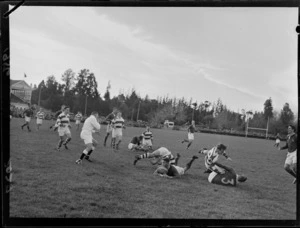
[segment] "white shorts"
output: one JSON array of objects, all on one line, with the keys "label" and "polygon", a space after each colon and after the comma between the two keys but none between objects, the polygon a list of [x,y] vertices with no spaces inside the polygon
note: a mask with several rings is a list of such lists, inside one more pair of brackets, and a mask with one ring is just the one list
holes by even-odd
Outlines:
[{"label": "white shorts", "polygon": [[26,122],[30,122],[31,121],[31,117],[29,117],[25,116],[25,120]]},{"label": "white shorts", "polygon": [[116,128],[112,129],[112,136],[113,138],[117,137],[121,138],[122,136],[122,128]]},{"label": "white shorts", "polygon": [[276,139],[275,143],[278,144],[281,142],[280,139]]},{"label": "white shorts", "polygon": [[184,168],[174,165],[173,165],[176,169],[179,174],[179,175],[183,175],[185,173]]},{"label": "white shorts", "polygon": [[43,120],[44,119],[37,119],[37,124],[42,124]]},{"label": "white shorts", "polygon": [[75,124],[78,125],[80,124],[80,120],[76,120]]},{"label": "white shorts", "polygon": [[85,144],[89,144],[94,142],[93,141],[92,132],[86,131],[81,131],[80,137],[82,138],[80,139],[83,139]]},{"label": "white shorts", "polygon": [[189,141],[193,141],[194,139],[194,134],[192,133],[188,133],[188,139]]},{"label": "white shorts", "polygon": [[286,156],[285,164],[292,165],[292,164],[296,164],[297,162],[297,150],[296,150],[293,152],[287,153],[287,158]]},{"label": "white shorts", "polygon": [[68,127],[59,127],[58,130],[59,136],[70,135],[71,137],[71,133]]},{"label": "white shorts", "polygon": [[130,150],[134,149],[137,145],[138,144],[129,143],[128,148]]},{"label": "white shorts", "polygon": [[152,148],[152,143],[151,139],[147,140],[143,139],[143,144],[142,142],[143,146],[151,146]]}]

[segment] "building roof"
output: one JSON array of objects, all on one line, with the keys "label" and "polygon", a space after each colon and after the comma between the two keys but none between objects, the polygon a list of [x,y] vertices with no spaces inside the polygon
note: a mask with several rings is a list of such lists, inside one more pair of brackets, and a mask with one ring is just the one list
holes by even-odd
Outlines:
[{"label": "building roof", "polygon": [[19,103],[28,104],[20,98],[15,95],[11,93],[10,100],[10,102],[17,103]]},{"label": "building roof", "polygon": [[17,83],[21,81],[22,80],[10,80],[10,86]]}]

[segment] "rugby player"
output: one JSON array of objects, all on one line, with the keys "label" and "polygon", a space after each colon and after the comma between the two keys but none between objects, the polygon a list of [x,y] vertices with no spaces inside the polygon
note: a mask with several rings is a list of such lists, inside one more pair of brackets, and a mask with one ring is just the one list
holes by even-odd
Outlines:
[{"label": "rugby player", "polygon": [[62,105],[60,110],[55,113],[54,118],[55,121],[54,124],[49,127],[51,130],[53,127],[55,132],[58,128],[58,127],[56,123],[57,120],[59,115],[61,114],[66,106],[67,105]]},{"label": "rugby player", "polygon": [[[105,139],[104,142],[104,146],[106,146],[106,143],[108,138],[112,131],[112,120],[116,118],[116,115],[118,111],[117,108],[113,108],[112,114],[111,112],[105,119],[104,122],[107,122],[107,126]],[[111,147],[112,145],[112,139],[111,141]]]},{"label": "rugby player", "polygon": [[175,158],[172,154],[168,149],[164,147],[161,147],[151,153],[148,152],[141,155],[136,155],[135,158],[134,163],[132,164],[136,165],[137,161],[146,158],[151,158],[150,162],[151,162],[152,165],[161,164],[162,162],[162,158],[168,156],[169,156],[170,162],[171,163],[175,163]]},{"label": "rugby player", "polygon": [[210,169],[213,171],[209,174],[208,179],[208,180],[210,183],[228,186],[236,186],[237,184],[237,182],[245,182],[247,179],[247,177],[242,175],[237,174],[234,170],[234,169],[228,167],[217,162],[214,162],[210,164]]},{"label": "rugby player", "polygon": [[94,138],[93,140],[92,133],[95,132],[99,132],[101,127],[97,120],[98,116],[99,116],[98,113],[99,112],[93,111],[90,116],[86,119],[83,125],[80,136],[84,141],[84,143],[86,146],[85,150],[82,153],[79,159],[77,161],[76,159],[76,164],[81,164],[83,159],[84,158],[89,161],[91,161],[89,157],[94,150],[98,143],[97,142]]},{"label": "rugby player", "polygon": [[197,156],[193,156],[191,160],[188,162],[184,168],[177,165],[180,156],[181,155],[177,154],[176,160],[174,164],[172,164],[171,165],[169,156],[165,156],[162,160],[162,164],[157,167],[153,174],[155,175],[159,175],[159,176],[171,178],[176,177],[180,177],[185,174],[187,170],[189,170],[194,160],[199,158]]},{"label": "rugby player", "polygon": [[287,149],[287,155],[284,166],[284,169],[295,178],[293,182],[295,185],[297,182],[297,137],[296,130],[295,126],[291,125],[289,125],[288,128],[288,133],[287,138],[286,145],[282,147],[278,147],[278,150],[283,150]]},{"label": "rugby player", "polygon": [[79,110],[78,112],[75,116],[75,119],[76,123],[75,121],[76,127],[76,129],[78,132],[79,128],[82,118],[83,117],[81,112]]},{"label": "rugby player", "polygon": [[218,145],[209,150],[205,148],[200,150],[199,153],[204,154],[205,154],[205,165],[207,169],[204,173],[209,173],[213,170],[210,169],[210,165],[212,162],[216,162],[218,159],[219,155],[223,155],[227,160],[232,160],[226,153],[226,151],[227,147],[223,144],[218,144]]},{"label": "rugby player", "polygon": [[278,148],[280,144],[281,140],[281,138],[278,132],[275,139],[275,142],[274,147],[277,147]]},{"label": "rugby player", "polygon": [[143,149],[142,144],[143,136],[141,135],[142,136],[137,136],[133,137],[131,141],[128,146],[128,149],[131,150],[139,150]]},{"label": "rugby player", "polygon": [[[69,111],[69,107],[67,106],[65,106],[63,111],[62,112],[58,117],[56,124],[58,127],[58,132],[60,139],[58,145],[56,149],[58,151],[60,151],[61,146],[64,145],[65,149],[68,149],[67,145],[71,140],[71,133],[69,128],[71,128],[70,121],[68,115]],[[64,140],[64,136],[66,136],[65,142]]]},{"label": "rugby player", "polygon": [[[112,121],[112,145],[113,149],[119,150],[119,146],[122,140],[122,129],[125,128],[124,123],[124,119],[122,118],[122,114],[119,110],[117,113],[117,116]],[[118,140],[117,142],[115,141]]]},{"label": "rugby player", "polygon": [[39,128],[42,124],[43,120],[45,117],[45,113],[43,112],[43,108],[40,108],[36,115],[37,120],[36,124],[37,122],[37,130],[38,132]]},{"label": "rugby player", "polygon": [[188,127],[187,131],[188,129],[188,139],[181,140],[183,141],[181,143],[187,142],[188,144],[186,148],[188,150],[194,140],[195,125],[195,121],[193,119],[191,123],[192,124]]},{"label": "rugby player", "polygon": [[144,131],[142,135],[143,137],[143,143],[142,141],[143,148],[147,148],[151,150],[152,150],[153,140],[153,135],[151,131],[150,132],[150,127],[148,126],[147,125],[146,129],[145,133]]},{"label": "rugby player", "polygon": [[29,105],[28,104],[28,109],[26,109],[23,113],[23,115],[25,119],[25,125],[24,123],[21,127],[22,131],[24,127],[27,126],[28,131],[31,132],[30,126],[31,116],[32,118],[34,114],[33,110],[34,112],[34,107]]}]

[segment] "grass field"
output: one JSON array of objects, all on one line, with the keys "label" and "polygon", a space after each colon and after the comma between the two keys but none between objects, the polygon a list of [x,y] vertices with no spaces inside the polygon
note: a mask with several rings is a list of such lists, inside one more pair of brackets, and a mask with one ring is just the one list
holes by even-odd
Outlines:
[{"label": "grass field", "polygon": [[293,179],[283,168],[286,152],[276,150],[273,146],[274,142],[261,139],[256,139],[196,133],[194,142],[188,152],[180,141],[186,136],[186,132],[180,131],[151,129],[154,135],[154,149],[165,145],[174,155],[178,152],[182,155],[178,164],[183,167],[198,150],[203,147],[211,147],[218,143],[222,142],[228,146],[227,153],[234,161],[227,161],[220,157],[220,162],[234,168],[237,173],[246,175],[248,179],[245,183],[241,183],[236,187],[219,186],[211,184],[207,181],[208,175],[203,173],[205,169],[204,162],[204,156],[199,154],[199,158],[187,173],[179,179],[165,179],[152,174],[155,169],[146,158],[140,161],[133,167],[134,156],[138,153],[127,150],[127,146],[133,136],[141,134],[144,129],[127,127],[123,132],[123,141],[118,152],[113,152],[111,148],[102,145],[105,134],[106,126],[102,126],[101,134],[93,136],[100,143],[90,158],[95,162],[90,163],[84,160],[82,165],[76,165],[74,160],[78,159],[84,148],[83,141],[79,138],[80,131],[76,131],[74,123],[72,130],[72,140],[69,144],[69,150],[55,151],[58,140],[58,133],[49,130],[50,122],[46,121],[38,132],[34,129],[35,121],[31,122],[33,131],[21,130],[23,119],[13,119],[11,123],[10,136],[10,153],[13,171],[13,187],[10,193],[10,217],[27,218],[156,218],[201,219],[241,219],[296,220],[296,185],[292,184]]}]

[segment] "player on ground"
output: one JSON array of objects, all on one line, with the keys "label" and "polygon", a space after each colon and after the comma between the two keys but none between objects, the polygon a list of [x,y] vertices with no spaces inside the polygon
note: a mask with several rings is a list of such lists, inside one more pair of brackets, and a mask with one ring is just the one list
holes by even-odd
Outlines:
[{"label": "player on ground", "polygon": [[176,160],[174,164],[172,164],[171,165],[169,156],[164,157],[162,160],[162,164],[158,166],[154,173],[152,174],[156,175],[160,175],[159,176],[171,178],[176,177],[180,177],[185,174],[187,170],[189,170],[194,160],[198,158],[197,156],[193,156],[191,160],[188,162],[184,168],[179,166],[177,166],[178,161],[181,155],[177,154]]},{"label": "player on ground", "polygon": [[185,139],[181,141],[183,142],[181,143],[188,142],[188,144],[186,148],[188,150],[194,140],[195,125],[195,121],[193,120],[192,120],[191,124],[188,128],[188,139]]},{"label": "player on ground", "polygon": [[237,182],[244,182],[248,179],[245,176],[237,174],[234,170],[234,169],[228,167],[217,162],[214,162],[210,164],[210,169],[213,171],[209,174],[208,179],[208,180],[210,183],[228,186],[236,186]]},{"label": "player on ground", "polygon": [[34,107],[29,105],[28,104],[28,109],[26,109],[23,113],[23,115],[25,119],[25,125],[24,123],[21,127],[22,131],[24,127],[27,126],[28,131],[31,132],[30,125],[31,117],[33,117],[34,113],[34,111],[33,113]]},{"label": "player on ground", "polygon": [[284,166],[284,169],[295,178],[293,182],[295,185],[297,182],[297,137],[296,130],[295,126],[291,125],[289,125],[288,128],[288,133],[287,138],[286,145],[282,147],[280,147],[279,145],[278,150],[283,150],[287,149],[288,151]]},{"label": "player on ground", "polygon": [[146,129],[145,133],[144,131],[142,135],[143,137],[143,143],[142,141],[143,148],[149,149],[152,150],[153,140],[153,135],[151,131],[150,132],[150,127],[148,126],[147,125]]},{"label": "player on ground", "polygon": [[122,113],[119,111],[118,110],[116,118],[112,120],[112,127],[113,125],[112,134],[112,145],[113,149],[119,150],[119,146],[122,140],[122,129],[125,128],[124,125],[124,119],[122,117]]},{"label": "player on ground", "polygon": [[[67,106],[65,106],[63,111],[58,117],[57,121],[58,131],[60,139],[58,145],[56,149],[58,151],[60,151],[61,146],[64,145],[65,149],[68,149],[67,145],[71,140],[71,133],[69,128],[71,128],[70,121],[68,115],[69,111],[69,107]],[[65,142],[64,140],[64,136],[66,136]]]},{"label": "player on ground", "polygon": [[91,161],[89,157],[94,150],[98,143],[97,142],[94,138],[93,140],[92,134],[94,131],[99,132],[101,127],[97,120],[98,116],[99,116],[98,113],[99,112],[93,111],[90,116],[86,119],[83,125],[82,130],[80,135],[81,139],[83,139],[86,146],[85,150],[82,153],[79,159],[77,161],[76,159],[76,164],[81,164],[83,159],[84,158],[89,161]]},{"label": "player on ground", "polygon": [[143,136],[141,135],[142,136],[137,136],[133,137],[131,141],[128,146],[128,149],[131,150],[141,150],[143,149],[142,144]]},{"label": "player on ground", "polygon": [[75,119],[76,123],[75,121],[76,127],[76,131],[78,131],[80,126],[81,121],[83,117],[81,112],[79,110],[78,112],[75,116]]},{"label": "player on ground", "polygon": [[[116,115],[118,111],[117,108],[113,108],[112,114],[111,112],[105,119],[104,122],[107,122],[107,126],[106,133],[107,133],[105,137],[104,144],[105,147],[106,145],[106,143],[109,136],[112,132],[112,120],[116,118]],[[111,147],[112,145],[112,139],[111,141]]]},{"label": "player on ground", "polygon": [[204,154],[205,154],[205,165],[207,169],[204,173],[209,173],[213,170],[210,169],[210,164],[217,161],[219,156],[219,155],[223,155],[227,160],[232,160],[226,153],[226,151],[227,147],[223,144],[218,144],[218,145],[209,150],[205,148],[200,150],[199,153]]},{"label": "player on ground", "polygon": [[54,118],[55,121],[54,124],[49,127],[51,130],[53,127],[55,132],[58,128],[58,126],[56,125],[58,117],[63,111],[66,106],[67,105],[62,105],[60,110],[55,113]]},{"label": "player on ground", "polygon": [[43,108],[39,108],[41,109],[37,112],[36,116],[37,120],[36,124],[37,122],[37,131],[39,131],[39,128],[42,124],[43,120],[45,117],[45,113],[43,112]]},{"label": "player on ground", "polygon": [[147,158],[151,158],[150,162],[151,162],[152,165],[161,164],[162,162],[162,158],[166,156],[169,156],[170,162],[173,163],[175,162],[175,158],[172,154],[168,149],[164,147],[161,147],[151,153],[148,153],[148,152],[141,155],[136,155],[135,158],[134,163],[132,164],[136,165],[137,161],[141,159]]}]

